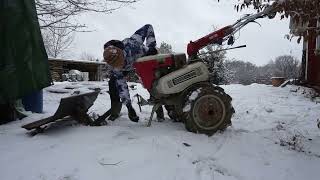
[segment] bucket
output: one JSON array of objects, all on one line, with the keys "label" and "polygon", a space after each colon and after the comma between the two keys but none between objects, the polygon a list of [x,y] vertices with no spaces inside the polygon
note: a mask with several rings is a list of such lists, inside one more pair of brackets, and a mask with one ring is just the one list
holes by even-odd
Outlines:
[{"label": "bucket", "polygon": [[34,112],[38,113],[42,113],[43,111],[43,91],[42,90],[34,92],[22,98],[22,103],[24,106],[25,110]]}]

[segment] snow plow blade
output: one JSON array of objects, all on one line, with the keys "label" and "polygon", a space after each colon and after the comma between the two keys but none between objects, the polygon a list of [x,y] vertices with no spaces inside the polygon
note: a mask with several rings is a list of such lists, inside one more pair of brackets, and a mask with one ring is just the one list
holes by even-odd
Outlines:
[{"label": "snow plow blade", "polygon": [[87,125],[98,125],[88,116],[87,112],[89,108],[93,105],[100,91],[101,90],[95,90],[97,91],[76,95],[64,98],[61,99],[59,106],[57,110],[54,115],[34,122],[21,126],[27,130],[32,130],[34,129],[42,131],[46,127],[42,127],[42,126],[61,120],[66,117],[70,117],[75,120],[82,124]]}]

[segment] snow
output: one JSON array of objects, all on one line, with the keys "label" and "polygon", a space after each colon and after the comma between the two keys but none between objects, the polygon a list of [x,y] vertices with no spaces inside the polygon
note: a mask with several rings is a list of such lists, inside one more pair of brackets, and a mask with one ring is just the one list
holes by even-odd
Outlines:
[{"label": "snow", "polygon": [[[275,1],[279,3],[285,3],[287,1],[291,1],[289,0],[272,0]],[[245,0],[242,2],[249,3],[254,0]],[[298,1],[310,1],[308,0],[295,0]]]},{"label": "snow", "polygon": [[[52,115],[55,111],[61,98],[69,96],[79,89],[88,89],[93,86],[104,88],[95,103],[89,111],[101,114],[110,107],[109,96],[106,91],[108,89],[105,82],[79,82],[75,84],[65,82],[56,84],[50,88],[63,89],[67,86],[79,87],[67,93],[61,94],[44,91],[44,114],[32,114],[25,119],[0,126],[0,172],[2,180],[103,180],[107,179],[118,180],[139,180],[143,179],[166,180],[174,179],[181,180],[260,180],[281,179],[299,180],[303,179],[314,180],[319,180],[320,154],[320,131],[317,127],[317,121],[320,117],[320,104],[314,101],[309,97],[302,93],[302,88],[289,85],[283,88],[254,84],[248,86],[238,85],[232,85],[222,86],[233,99],[233,105],[236,112],[232,119],[233,125],[223,132],[209,137],[205,135],[191,133],[186,131],[183,124],[172,122],[167,116],[164,122],[153,121],[151,128],[145,127],[151,111],[151,106],[143,106],[141,113],[136,103],[137,99],[133,98],[134,106],[141,120],[139,123],[134,123],[127,119],[127,109],[123,107],[121,117],[107,126],[97,127],[89,127],[76,124],[49,128],[43,133],[32,137],[28,135],[21,125]],[[148,92],[138,83],[136,90],[131,90],[131,97],[138,93],[145,98],[149,97]]]},{"label": "snow", "polygon": [[97,61],[81,60],[65,59],[50,58],[47,60],[52,61],[67,61],[77,63],[82,63],[93,64],[102,65],[106,65],[106,64],[105,62]]},{"label": "snow", "polygon": [[196,99],[201,91],[201,88],[197,89],[196,91],[192,92],[190,96],[188,97],[188,101],[184,107],[183,110],[183,112],[187,112],[190,111],[191,107],[191,102]]}]

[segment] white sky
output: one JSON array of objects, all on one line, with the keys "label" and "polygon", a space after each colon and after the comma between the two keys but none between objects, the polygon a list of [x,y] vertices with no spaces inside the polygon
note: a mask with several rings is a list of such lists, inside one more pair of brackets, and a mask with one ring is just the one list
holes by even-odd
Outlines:
[{"label": "white sky", "polygon": [[[80,23],[86,24],[89,28],[94,30],[93,32],[81,33],[77,33],[74,44],[74,56],[78,57],[83,52],[90,54],[102,60],[102,48],[104,43],[111,39],[123,39],[129,36],[139,28],[145,24],[153,24],[158,44],[159,46],[162,41],[172,44],[174,52],[186,52],[187,43],[191,40],[196,40],[211,32],[212,25],[222,28],[235,22],[244,12],[237,13],[234,9],[234,4],[237,0],[223,0],[219,3],[215,0],[141,0],[128,7],[122,8],[111,14],[87,14],[79,18]],[[238,45],[247,44],[246,48],[228,51],[227,56],[230,58],[234,58],[254,63],[258,65],[264,65],[279,55],[290,54],[300,59],[302,49],[301,45],[297,44],[295,39],[291,42],[283,37],[289,32],[289,20],[270,19],[262,19],[258,20],[262,27],[256,24],[250,24],[241,30],[240,35],[235,37],[239,37],[234,46]]]}]

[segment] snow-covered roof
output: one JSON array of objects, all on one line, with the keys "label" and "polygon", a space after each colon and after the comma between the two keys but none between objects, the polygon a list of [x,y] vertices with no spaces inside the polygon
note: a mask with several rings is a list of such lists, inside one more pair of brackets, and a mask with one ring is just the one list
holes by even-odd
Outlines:
[{"label": "snow-covered roof", "polygon": [[64,59],[53,58],[48,58],[49,61],[60,61],[69,62],[80,63],[95,64],[103,65],[107,64],[105,62],[97,61],[81,60]]}]

